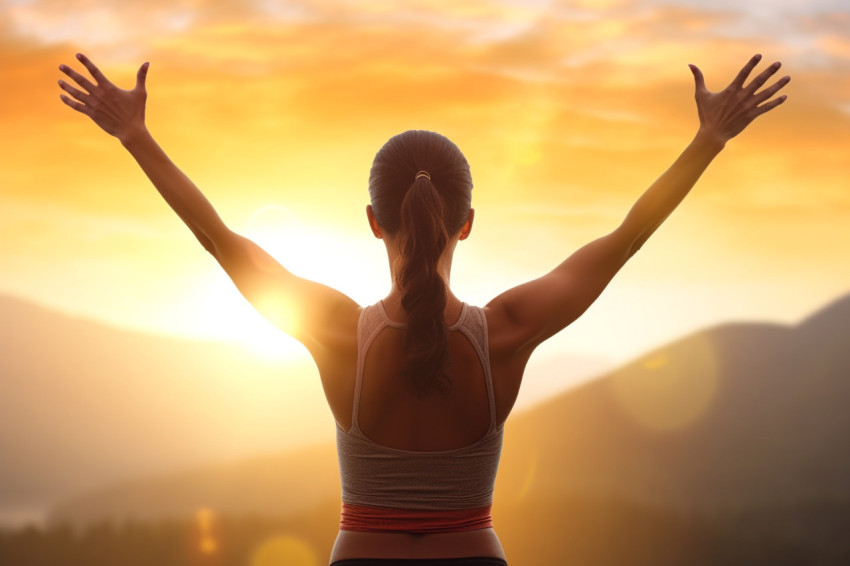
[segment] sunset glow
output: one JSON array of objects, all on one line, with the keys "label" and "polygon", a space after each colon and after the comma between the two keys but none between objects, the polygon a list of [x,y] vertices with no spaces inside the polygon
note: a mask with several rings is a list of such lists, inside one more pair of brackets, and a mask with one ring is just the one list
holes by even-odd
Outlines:
[{"label": "sunset glow", "polygon": [[581,2],[498,0],[463,2],[200,2],[192,0],[146,3],[10,0],[0,3],[2,120],[0,187],[0,291],[118,325],[164,334],[236,340],[277,356],[306,357],[306,350],[256,317],[216,265],[160,199],[119,143],[58,101],[59,63],[75,64],[74,53],[84,51],[119,85],[130,87],[139,64],[150,60],[147,113],[150,130],[179,166],[203,189],[230,227],[258,241],[293,272],[341,289],[363,305],[376,301],[390,289],[384,247],[368,233],[366,179],[374,152],[392,135],[410,128],[435,129],[457,142],[473,169],[476,222],[472,237],[458,248],[452,283],[467,302],[483,304],[502,290],[547,272],[578,247],[616,227],[636,198],[686,146],[697,126],[689,62],[701,66],[711,89],[721,89],[753,52],[762,52],[792,76],[787,103],[730,144],[681,208],[633,260],[585,317],[540,351],[543,358],[567,351],[587,352],[619,362],[693,329],[729,319],[768,319],[790,322],[849,289],[850,185],[846,171],[850,117],[850,17],[838,1],[775,3],[610,0]]}]

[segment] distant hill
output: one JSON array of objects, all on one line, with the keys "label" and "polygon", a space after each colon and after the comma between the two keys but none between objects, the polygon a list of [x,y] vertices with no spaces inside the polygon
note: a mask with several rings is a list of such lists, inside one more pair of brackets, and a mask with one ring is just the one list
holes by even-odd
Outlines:
[{"label": "distant hill", "polygon": [[[604,376],[509,419],[504,451],[496,492],[496,513],[503,509],[502,523],[520,530],[523,510],[557,508],[560,501],[618,501],[688,512],[727,512],[829,501],[850,501],[850,413],[846,409],[850,394],[850,294],[792,327],[748,323],[720,325],[698,332],[653,351]],[[192,512],[200,505],[211,505],[222,513],[264,513],[279,516],[324,503],[339,490],[333,445],[322,445],[316,449],[118,485],[69,500],[54,508],[53,519],[80,522],[128,516],[146,518]],[[554,529],[562,518],[550,521]]]},{"label": "distant hill", "polygon": [[[794,327],[758,324],[726,324],[701,331],[656,350],[607,375],[511,421],[505,448],[515,468],[506,468],[516,481],[533,466],[535,472],[524,496],[534,499],[569,493],[595,494],[685,509],[715,510],[823,499],[850,499],[850,413],[846,410],[850,397],[850,295],[830,304]],[[525,468],[516,462],[531,462]]]},{"label": "distant hill", "polygon": [[[68,316],[16,299],[0,296],[0,508],[46,508],[59,500],[115,481],[283,449],[294,440],[311,444],[333,433],[314,368],[306,365],[294,366],[260,360],[240,347],[222,343],[179,340],[113,328],[89,320]],[[281,435],[281,431],[306,423],[299,436]],[[316,424],[326,424],[324,432]]]},{"label": "distant hill", "polygon": [[252,458],[237,462],[204,467],[184,472],[117,484],[71,500],[56,507],[49,517],[53,521],[70,521],[76,524],[94,524],[106,519],[126,519],[156,521],[191,517],[198,510],[204,508],[239,516],[263,515],[273,517],[291,517],[329,503],[336,513],[339,509],[339,478],[335,448],[331,445],[323,444],[316,446],[296,449],[283,454]]}]

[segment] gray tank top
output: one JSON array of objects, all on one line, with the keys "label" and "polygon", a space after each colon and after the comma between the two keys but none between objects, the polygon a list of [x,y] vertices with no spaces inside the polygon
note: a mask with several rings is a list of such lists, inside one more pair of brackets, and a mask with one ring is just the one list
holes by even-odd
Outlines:
[{"label": "gray tank top", "polygon": [[493,492],[503,439],[503,426],[497,426],[493,388],[489,357],[486,319],[482,309],[464,304],[458,321],[448,330],[462,332],[473,346],[480,359],[485,379],[490,411],[490,425],[486,434],[473,444],[457,449],[427,452],[403,450],[380,445],[366,437],[359,427],[359,410],[364,364],[367,351],[377,335],[386,327],[405,328],[405,324],[390,320],[381,302],[362,310],[357,327],[358,354],[351,428],[346,432],[337,425],[337,446],[342,488],[342,502],[352,505],[417,510],[450,510],[479,508],[492,504]]}]

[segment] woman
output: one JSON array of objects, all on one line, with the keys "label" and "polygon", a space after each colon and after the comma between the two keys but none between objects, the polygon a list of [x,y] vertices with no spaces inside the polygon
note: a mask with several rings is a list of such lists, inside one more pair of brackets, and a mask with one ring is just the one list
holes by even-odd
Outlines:
[{"label": "woman", "polygon": [[465,305],[449,288],[453,252],[458,242],[469,237],[473,219],[470,169],[462,153],[446,138],[430,132],[410,131],[391,138],[374,159],[369,181],[371,203],[365,211],[373,234],[384,242],[391,268],[392,289],[385,299],[364,309],[340,292],[293,275],[253,242],[230,231],[203,195],[169,159],[147,131],[144,121],[148,62],[139,69],[134,90],[118,90],[84,55],[77,56],[95,82],[64,65],[60,67],[78,86],[59,80],[62,101],[120,140],[171,207],[230,276],[242,294],[266,316],[305,345],[317,364],[327,399],[336,421],[342,483],[342,520],[331,558],[333,565],[432,564],[505,565],[505,555],[491,524],[490,507],[504,424],[517,396],[525,366],[535,347],[573,322],[592,304],[612,278],[682,200],[714,157],[758,116],[781,104],[786,96],[774,96],[790,80],[787,76],[762,89],[780,66],[776,62],[745,85],[761,56],[754,56],[724,91],[708,92],[701,70],[692,65],[700,125],[695,138],[673,164],[638,200],[617,229],[579,249],[547,275],[506,291],[481,308]]}]

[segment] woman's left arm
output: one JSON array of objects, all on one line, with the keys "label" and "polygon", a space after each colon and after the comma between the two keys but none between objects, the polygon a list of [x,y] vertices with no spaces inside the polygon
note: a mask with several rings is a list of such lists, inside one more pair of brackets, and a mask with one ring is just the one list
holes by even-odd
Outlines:
[{"label": "woman's left arm", "polygon": [[748,77],[761,59],[761,55],[754,55],[733,80],[723,91],[712,92],[707,89],[702,72],[694,65],[689,65],[695,80],[695,97],[700,125],[694,140],[671,166],[636,202],[619,229],[634,240],[628,254],[633,255],[682,201],[714,158],[724,148],[726,143],[739,134],[756,118],[778,106],[786,100],[786,95],[772,97],[791,80],[789,76],[784,76],[765,89],[759,91],[781,66],[779,62],[775,62],[745,85]]},{"label": "woman's left arm", "polygon": [[612,279],[682,201],[708,166],[730,140],[743,131],[753,120],[784,102],[785,96],[774,97],[791,79],[787,75],[759,91],[781,66],[777,61],[746,84],[747,79],[760,60],[761,55],[754,55],[724,90],[714,93],[707,89],[701,72],[696,66],[690,65],[695,83],[695,97],[700,125],[695,137],[673,164],[638,198],[619,227],[612,232],[585,245],[544,276],[509,290],[492,300],[488,305],[491,318],[501,317],[505,327],[514,328],[514,340],[530,350],[574,321],[595,301]]}]

